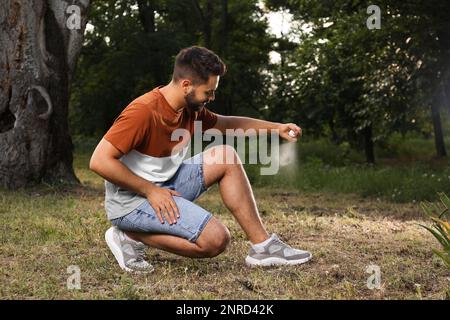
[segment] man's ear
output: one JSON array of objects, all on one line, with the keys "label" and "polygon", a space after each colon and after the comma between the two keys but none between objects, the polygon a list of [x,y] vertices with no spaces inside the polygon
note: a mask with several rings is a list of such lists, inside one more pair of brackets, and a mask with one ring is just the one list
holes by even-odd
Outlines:
[{"label": "man's ear", "polygon": [[185,79],[181,80],[181,86],[185,94],[189,93],[191,91],[192,83],[189,79]]}]

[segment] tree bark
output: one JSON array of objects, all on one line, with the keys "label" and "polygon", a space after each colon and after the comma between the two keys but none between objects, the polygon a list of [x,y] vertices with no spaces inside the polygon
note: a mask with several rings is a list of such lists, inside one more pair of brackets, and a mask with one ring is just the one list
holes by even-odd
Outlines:
[{"label": "tree bark", "polygon": [[334,121],[334,116],[335,115],[331,116],[328,122],[329,126],[332,136],[331,138],[333,143],[337,145],[339,145],[341,141],[340,137],[339,136],[336,131]]},{"label": "tree bark", "polygon": [[[0,2],[0,161],[0,186],[13,189],[43,181],[78,183],[72,167],[72,143],[68,130],[68,107],[70,82],[82,44],[86,16],[89,0],[67,1],[61,0],[36,0],[32,1],[4,0]],[[72,3],[78,7],[81,14],[79,28],[71,30],[68,26],[68,19],[74,17],[74,11],[65,12]]]},{"label": "tree bark", "polygon": [[211,49],[212,45],[212,29],[213,9],[213,5],[212,0],[206,0],[205,14],[204,27],[205,47]]},{"label": "tree bark", "polygon": [[155,6],[154,1],[150,0],[138,0],[137,2],[138,4],[139,16],[145,32],[148,33],[153,33],[156,31],[155,18]]},{"label": "tree bark", "polygon": [[204,12],[202,9],[198,1],[199,0],[192,0],[193,5],[201,22],[204,40],[204,46],[209,49],[211,49],[212,26],[213,10],[213,4],[212,0],[206,0],[205,8]]},{"label": "tree bark", "polygon": [[450,80],[448,81],[444,80],[442,83],[443,91],[442,91],[443,93],[444,105],[447,106],[449,113],[450,111]]},{"label": "tree bark", "polygon": [[434,101],[431,107],[432,119],[433,124],[434,132],[435,145],[438,158],[439,157],[445,157],[447,154],[444,141],[441,122],[439,103],[438,101]]},{"label": "tree bark", "polygon": [[228,22],[229,18],[228,7],[228,0],[222,0],[221,24],[222,29],[221,32],[220,42],[219,55],[225,56],[226,54],[227,49],[228,31]]},{"label": "tree bark", "polygon": [[372,137],[372,125],[369,125],[363,129],[364,143],[366,159],[367,163],[375,163],[374,149],[374,145]]}]

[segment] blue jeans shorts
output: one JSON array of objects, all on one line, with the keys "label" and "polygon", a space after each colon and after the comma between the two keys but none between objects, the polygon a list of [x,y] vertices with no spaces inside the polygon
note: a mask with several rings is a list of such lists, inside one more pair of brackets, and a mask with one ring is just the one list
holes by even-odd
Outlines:
[{"label": "blue jeans shorts", "polygon": [[168,234],[184,238],[192,242],[195,242],[212,216],[212,214],[199,206],[192,202],[207,190],[205,184],[203,172],[203,163],[202,152],[191,158],[184,160],[175,174],[171,179],[163,183],[160,187],[165,188],[172,189],[180,193],[183,196],[173,196],[175,203],[177,204],[180,215],[176,223],[171,225],[165,221],[163,225],[156,215],[154,210],[147,200],[131,212],[124,216],[111,220],[113,225],[124,231],[128,231],[145,233]]}]

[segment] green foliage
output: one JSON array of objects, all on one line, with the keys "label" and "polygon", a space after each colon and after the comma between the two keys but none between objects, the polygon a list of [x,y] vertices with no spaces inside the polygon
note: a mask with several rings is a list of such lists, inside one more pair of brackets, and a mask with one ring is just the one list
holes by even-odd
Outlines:
[{"label": "green foliage", "polygon": [[[404,160],[425,160],[433,154],[435,148],[433,139],[425,139],[416,134],[412,133],[403,135],[399,133],[393,133],[384,143],[380,143],[376,151],[377,155],[382,158],[386,158]],[[445,138],[447,148],[450,148],[450,138]]]},{"label": "green foliage", "polygon": [[[450,21],[445,13],[449,11],[449,1],[415,1],[395,2],[383,0],[377,3],[381,10],[381,30],[369,30],[366,26],[368,1],[346,1],[266,0],[263,8],[257,0],[235,0],[221,1],[203,0],[187,1],[165,0],[105,0],[92,2],[88,23],[94,26],[93,31],[86,33],[85,43],[72,87],[69,118],[71,133],[97,137],[105,133],[122,109],[136,97],[157,86],[168,82],[171,75],[173,59],[180,48],[196,44],[207,46],[219,54],[228,65],[228,74],[221,79],[215,102],[211,106],[212,110],[225,115],[243,115],[281,122],[294,122],[302,126],[307,137],[331,140],[336,146],[345,146],[352,154],[373,148],[369,142],[374,142],[375,154],[382,157],[391,154],[406,154],[408,146],[418,150],[418,145],[409,146],[393,141],[410,133],[429,138],[433,138],[433,123],[429,112],[431,103],[449,107],[450,86],[448,58],[450,51]],[[287,9],[293,16],[292,29],[289,34],[277,38],[269,33],[266,12]],[[450,132],[448,111],[442,114],[444,136]],[[270,63],[268,57],[272,50],[282,55],[280,63]],[[143,18],[144,13],[154,18],[153,24]],[[440,99],[440,93],[444,94],[447,87],[447,98]],[[396,143],[402,150],[395,149]]]},{"label": "green foliage", "polygon": [[436,204],[426,203],[422,203],[422,207],[426,215],[431,219],[433,223],[431,227],[427,226],[421,224],[421,226],[430,232],[439,242],[442,246],[443,250],[432,249],[435,254],[443,261],[448,268],[450,268],[450,226],[448,218],[450,210],[450,198],[446,194],[440,193],[439,195],[442,205],[440,206]]},{"label": "green foliage", "polygon": [[[170,81],[174,58],[180,49],[193,45],[204,45],[218,53],[228,66],[228,74],[222,78],[215,103],[210,108],[222,114],[240,114],[260,117],[258,109],[266,93],[266,77],[258,71],[266,65],[271,44],[271,37],[266,34],[267,24],[255,0],[229,0],[225,11],[223,4],[213,1],[186,1],[164,0],[141,1],[121,0],[93,1],[89,15],[89,23],[94,26],[93,31],[87,32],[72,91],[70,105],[70,125],[72,133],[95,136],[99,136],[105,133],[119,113],[134,99],[157,86],[164,85]],[[141,11],[154,17],[154,24],[142,19]],[[210,33],[210,38],[206,39],[206,33]]]},{"label": "green foliage", "polygon": [[[365,164],[361,155],[350,148],[348,144],[344,143],[340,145],[333,144],[324,140],[304,142],[298,149],[298,162],[286,167],[281,167],[277,175],[261,176],[260,165],[247,164],[245,168],[250,181],[255,187],[275,187],[298,190],[308,192],[352,193],[367,197],[371,197],[399,203],[409,202],[430,201],[435,200],[438,192],[450,193],[450,168],[446,162],[432,164],[429,160],[433,154],[428,141],[427,153],[420,154],[422,148],[410,149],[419,153],[398,154],[397,157],[404,158],[410,156],[414,158],[423,158],[421,162],[404,162],[396,160],[391,161],[387,159],[376,165]],[[413,145],[415,140],[402,142],[406,145]],[[421,144],[425,142],[418,140]]]},{"label": "green foliage", "polygon": [[[429,113],[429,108],[432,103],[445,107],[447,102],[439,97],[450,87],[448,56],[450,49],[449,33],[450,21],[445,13],[450,9],[450,3],[439,1],[424,2],[418,1],[407,1],[401,2],[383,1],[375,3],[381,8],[381,29],[369,30],[366,26],[366,21],[369,16],[366,11],[371,1],[346,1],[267,0],[266,4],[273,10],[288,9],[299,24],[296,33],[301,39],[295,50],[285,51],[284,64],[279,72],[285,75],[280,83],[283,90],[282,83],[290,83],[284,104],[297,107],[283,110],[275,106],[270,114],[281,119],[291,118],[303,124],[315,136],[327,136],[336,142],[347,141],[354,147],[361,148],[370,140],[382,144],[393,132],[424,131],[430,133],[430,120],[424,115]],[[274,101],[281,101],[275,89]],[[372,133],[372,137],[365,135],[367,127]]]}]

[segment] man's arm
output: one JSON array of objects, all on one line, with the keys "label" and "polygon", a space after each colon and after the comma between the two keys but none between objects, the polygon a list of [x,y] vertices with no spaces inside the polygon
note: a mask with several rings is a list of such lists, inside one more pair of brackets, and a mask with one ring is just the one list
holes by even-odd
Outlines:
[{"label": "man's arm", "polygon": [[[170,223],[172,220],[174,223],[179,215],[178,209],[171,195],[175,195],[182,196],[175,191],[161,188],[150,182],[136,175],[127,168],[119,159],[124,154],[105,139],[102,139],[94,151],[90,161],[89,168],[96,173],[105,179],[118,186],[146,197],[157,213],[158,217],[163,224],[161,212],[165,213],[166,220]],[[172,217],[169,218],[168,212],[172,212]]]},{"label": "man's arm", "polygon": [[271,122],[252,118],[247,117],[233,116],[229,116],[217,115],[218,119],[214,128],[218,129],[225,134],[225,129],[243,129],[244,131],[248,129],[254,129],[258,131],[260,129],[264,129],[268,130],[273,129],[279,129],[280,123]]},{"label": "man's arm", "polygon": [[261,129],[266,130],[270,132],[269,130],[278,130],[281,137],[289,141],[297,141],[297,139],[292,137],[288,134],[290,130],[294,131],[297,137],[301,137],[302,129],[295,124],[291,123],[284,124],[246,117],[234,116],[229,116],[217,115],[218,119],[214,127],[214,128],[219,130],[225,134],[227,129],[242,129],[245,131],[249,129],[255,129],[259,135]]},{"label": "man's arm", "polygon": [[89,167],[90,169],[112,183],[130,191],[134,192],[145,197],[155,185],[152,183],[132,173],[122,162],[118,160],[123,154],[106,139],[102,139],[94,151],[91,157]]}]

